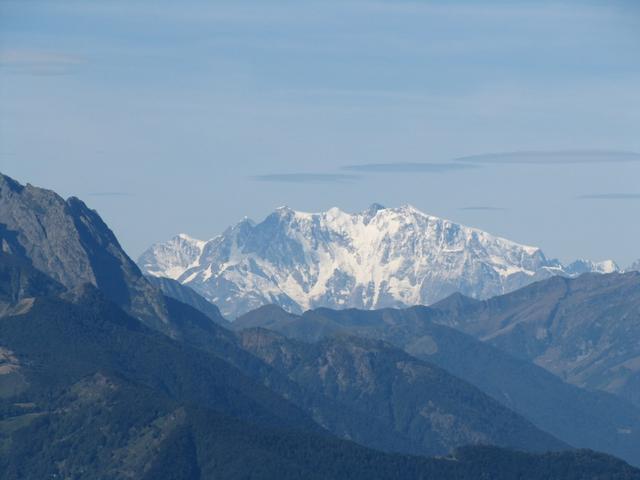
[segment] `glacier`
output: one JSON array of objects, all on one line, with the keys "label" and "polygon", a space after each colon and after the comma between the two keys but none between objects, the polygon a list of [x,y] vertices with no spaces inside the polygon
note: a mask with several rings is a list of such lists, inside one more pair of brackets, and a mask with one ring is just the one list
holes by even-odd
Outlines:
[{"label": "glacier", "polygon": [[189,286],[217,305],[225,316],[231,319],[265,304],[276,304],[293,313],[319,307],[372,309],[434,303],[455,292],[481,299],[509,292],[533,282],[555,275],[575,276],[587,272],[606,273],[619,270],[614,261],[594,262],[581,259],[565,267],[556,259],[547,259],[539,248],[520,244],[449,220],[426,214],[409,205],[392,209],[375,204],[364,211],[351,214],[335,208],[319,213],[305,213],[282,206],[258,224],[247,218],[206,242],[183,234],[152,246],[140,256],[138,264],[145,274],[171,278]]}]

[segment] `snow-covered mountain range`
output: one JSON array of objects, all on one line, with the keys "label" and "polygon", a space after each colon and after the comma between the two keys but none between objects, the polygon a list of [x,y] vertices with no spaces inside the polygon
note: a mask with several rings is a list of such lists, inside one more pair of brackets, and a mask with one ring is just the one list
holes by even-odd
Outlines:
[{"label": "snow-covered mountain range", "polygon": [[638,259],[629,266],[626,270],[627,271],[640,271],[640,259]]},{"label": "snow-covered mountain range", "polygon": [[229,320],[264,304],[274,303],[294,313],[317,307],[370,309],[433,303],[455,292],[481,299],[508,292],[552,275],[572,276],[587,272],[607,273],[619,270],[613,261],[595,262],[580,260],[566,266],[555,260],[547,259],[539,248],[519,244],[448,220],[425,214],[410,206],[387,208],[375,204],[363,212],[352,214],[333,208],[323,213],[303,213],[284,207],[279,208],[259,224],[246,219],[211,240],[203,241],[181,234],[166,242],[153,245],[138,260],[139,267],[148,275],[168,277],[190,286],[219,307]]}]

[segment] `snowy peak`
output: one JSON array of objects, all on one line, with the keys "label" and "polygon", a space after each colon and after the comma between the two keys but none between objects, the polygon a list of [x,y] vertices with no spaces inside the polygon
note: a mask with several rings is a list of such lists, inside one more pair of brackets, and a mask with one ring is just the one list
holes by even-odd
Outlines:
[{"label": "snowy peak", "polygon": [[377,203],[373,203],[370,207],[363,211],[362,214],[364,221],[364,222],[368,224],[370,220],[376,216],[378,212],[385,209],[385,207]]},{"label": "snowy peak", "polygon": [[186,234],[180,233],[166,242],[155,244],[142,255],[137,262],[142,270],[149,275],[177,279],[186,269],[190,268],[196,264],[207,242],[193,238]]},{"label": "snowy peak", "polygon": [[590,260],[580,259],[573,262],[565,267],[565,272],[571,275],[579,275],[585,273],[591,272],[604,274],[617,272],[621,270],[614,260],[608,260],[596,262]]},{"label": "snowy peak", "polygon": [[363,213],[367,213],[374,214],[378,212],[379,210],[383,210],[386,208],[385,207],[378,203],[374,203],[370,205]]},{"label": "snowy peak", "polygon": [[336,208],[317,213],[300,212],[287,207],[280,207],[258,224],[245,219],[213,239],[205,242],[181,234],[166,242],[152,246],[139,260],[140,267],[148,274],[172,278],[189,285],[218,306],[229,319],[262,305],[274,303],[292,312],[298,312],[317,307],[344,308],[350,307],[368,309],[433,303],[457,292],[475,298],[485,298],[504,293],[555,274],[572,275],[588,271],[607,272],[617,268],[614,263],[578,261],[568,270],[555,260],[548,260],[539,248],[519,244],[483,231],[424,213],[408,204],[394,209],[375,204],[361,212],[351,214]]}]

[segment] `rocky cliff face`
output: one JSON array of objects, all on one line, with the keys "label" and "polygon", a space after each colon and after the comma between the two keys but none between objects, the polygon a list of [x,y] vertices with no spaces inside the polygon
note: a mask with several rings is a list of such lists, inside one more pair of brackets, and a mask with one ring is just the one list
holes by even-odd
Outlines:
[{"label": "rocky cliff face", "polygon": [[90,209],[80,200],[74,197],[65,200],[52,191],[28,185],[24,186],[4,175],[0,175],[0,245],[3,252],[26,260],[35,268],[46,274],[67,288],[74,288],[86,283],[95,285],[110,299],[138,318],[161,330],[167,330],[167,315],[162,295],[159,290],[151,286],[134,263],[121,248],[115,236],[95,211]]}]

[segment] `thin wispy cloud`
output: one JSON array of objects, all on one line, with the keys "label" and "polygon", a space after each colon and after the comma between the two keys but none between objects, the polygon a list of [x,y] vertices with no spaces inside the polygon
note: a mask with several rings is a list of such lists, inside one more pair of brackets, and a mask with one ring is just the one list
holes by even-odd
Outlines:
[{"label": "thin wispy cloud", "polygon": [[442,96],[430,94],[419,91],[395,90],[369,89],[317,88],[312,89],[290,89],[282,91],[283,94],[314,98],[324,100],[333,98],[338,99],[343,102],[349,99],[354,99],[398,102],[413,103],[434,103],[442,100]]},{"label": "thin wispy cloud", "polygon": [[340,174],[310,173],[289,173],[287,174],[274,174],[258,175],[250,177],[252,180],[262,182],[291,183],[319,184],[334,183],[340,183],[351,182],[361,179],[360,175]]},{"label": "thin wispy cloud", "polygon": [[411,162],[400,162],[396,163],[373,163],[367,164],[349,165],[342,167],[345,170],[357,172],[382,173],[444,173],[472,169],[479,168],[479,165],[475,165],[462,163],[433,163]]},{"label": "thin wispy cloud", "polygon": [[600,194],[589,194],[578,196],[577,199],[582,200],[640,200],[640,193],[602,193]]},{"label": "thin wispy cloud", "polygon": [[545,165],[587,164],[602,163],[619,163],[640,162],[640,153],[627,151],[587,150],[565,150],[563,151],[519,151],[499,153],[492,153],[460,157],[455,159],[456,162],[478,164],[522,164]]},{"label": "thin wispy cloud", "polygon": [[488,206],[484,206],[480,205],[481,206],[467,206],[459,208],[459,210],[466,211],[484,211],[491,212],[506,211],[507,209],[503,207]]},{"label": "thin wispy cloud", "polygon": [[23,50],[9,50],[5,51],[0,51],[0,71],[12,73],[34,75],[64,75],[72,73],[80,65],[85,61],[77,56],[62,53],[45,51]]}]

